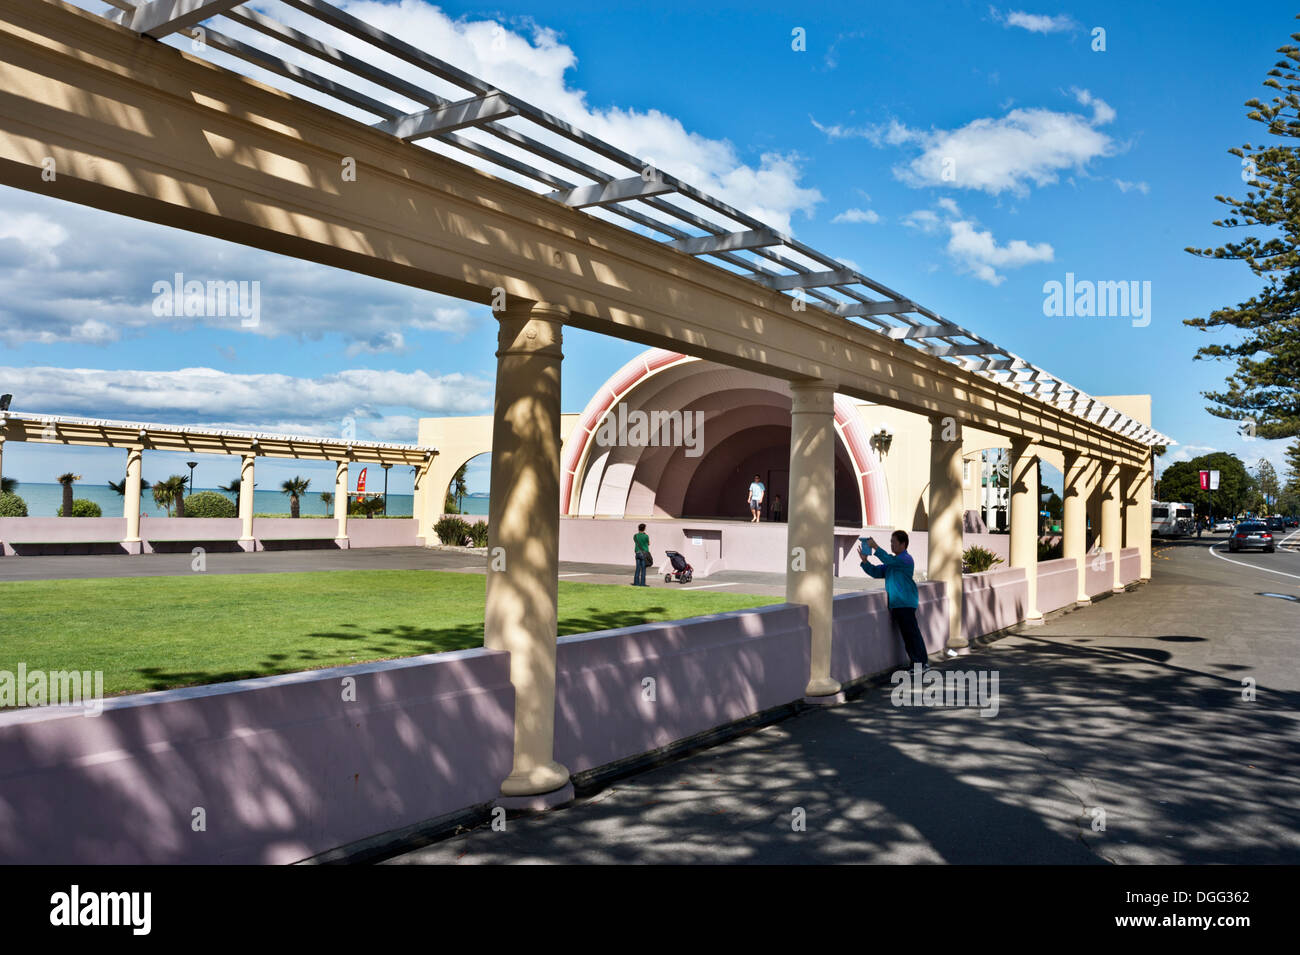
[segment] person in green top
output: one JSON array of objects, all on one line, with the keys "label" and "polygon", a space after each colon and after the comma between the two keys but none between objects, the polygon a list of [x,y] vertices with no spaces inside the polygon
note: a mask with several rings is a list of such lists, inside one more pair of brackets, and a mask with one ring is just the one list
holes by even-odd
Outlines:
[{"label": "person in green top", "polygon": [[633,586],[648,586],[646,582],[646,569],[652,561],[649,538],[645,531],[646,525],[642,522],[638,527],[638,531],[634,536],[634,557],[636,564]]}]

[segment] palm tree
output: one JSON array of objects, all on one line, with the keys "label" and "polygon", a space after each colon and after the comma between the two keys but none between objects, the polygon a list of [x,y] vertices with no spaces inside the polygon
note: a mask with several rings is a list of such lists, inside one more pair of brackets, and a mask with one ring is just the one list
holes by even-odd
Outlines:
[{"label": "palm tree", "polygon": [[[108,481],[108,486],[120,496],[125,496],[126,482],[125,478],[119,482]],[[141,480],[141,491],[149,490],[151,486],[149,482]]]},{"label": "palm tree", "polygon": [[291,513],[291,518],[298,518],[300,514],[299,509],[300,497],[307,493],[311,480],[297,476],[282,483],[282,492],[290,497]]},{"label": "palm tree", "polygon": [[63,486],[63,493],[62,516],[67,517],[72,517],[73,501],[73,483],[82,479],[82,477],[69,472],[59,476],[56,481]]},{"label": "palm tree", "polygon": [[184,517],[184,494],[189,479],[183,475],[172,475],[165,480],[156,483],[153,487],[153,496],[155,503],[166,508],[169,518],[171,515],[171,505],[175,504],[177,517]]},{"label": "palm tree", "polygon": [[451,493],[455,497],[457,505],[457,511],[463,514],[463,499],[467,491],[466,473],[469,461],[460,466],[453,476],[451,484]]},{"label": "palm tree", "polygon": [[235,500],[237,513],[239,509],[242,490],[242,481],[237,478],[224,485],[218,485],[218,490],[235,495]]},{"label": "palm tree", "polygon": [[11,477],[0,477],[0,493],[16,493],[20,483],[15,479]]},{"label": "palm tree", "polygon": [[327,508],[331,507],[333,503],[333,494],[330,492],[321,492],[320,498]]}]

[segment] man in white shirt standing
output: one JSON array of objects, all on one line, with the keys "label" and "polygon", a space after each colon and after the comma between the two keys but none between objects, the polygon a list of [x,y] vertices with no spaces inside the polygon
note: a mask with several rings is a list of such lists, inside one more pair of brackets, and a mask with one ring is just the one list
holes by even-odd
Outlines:
[{"label": "man in white shirt standing", "polygon": [[758,523],[760,519],[761,507],[765,492],[765,485],[761,482],[759,474],[755,474],[753,480],[749,486],[748,495],[748,500],[751,513],[751,523]]}]

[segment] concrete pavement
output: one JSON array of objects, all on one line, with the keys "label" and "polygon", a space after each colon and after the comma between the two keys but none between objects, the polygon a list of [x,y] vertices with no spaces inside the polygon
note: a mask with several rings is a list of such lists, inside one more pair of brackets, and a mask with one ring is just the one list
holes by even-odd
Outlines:
[{"label": "concrete pavement", "polygon": [[[1161,546],[1151,584],[1050,619],[1048,623],[979,647],[969,656],[943,662],[940,668],[998,672],[999,712],[983,718],[975,708],[892,706],[888,684],[869,686],[843,706],[816,709],[590,791],[566,809],[507,819],[505,832],[486,825],[388,859],[390,864],[541,862],[734,863],[850,862],[1047,863],[1300,863],[1300,670],[1295,661],[1300,628],[1300,599],[1300,554],[1232,555],[1235,565],[1212,555],[1208,538]],[[1245,679],[1255,680],[1255,700],[1242,699]]]},{"label": "concrete pavement", "polygon": [[[391,547],[338,550],[318,549],[248,553],[208,553],[205,557],[205,574],[241,574],[398,569],[417,569],[477,573],[486,573],[486,554],[453,548]],[[185,576],[193,574],[191,553],[168,554],[16,557],[0,557],[0,581],[166,576]],[[783,574],[743,571],[722,571],[687,584],[665,583],[661,567],[658,573],[647,573],[647,585],[678,590],[735,592],[768,596],[785,596],[785,582]],[[559,578],[576,582],[630,585],[634,568],[576,562],[560,562]],[[835,593],[884,587],[883,582],[862,574],[834,579]]]}]

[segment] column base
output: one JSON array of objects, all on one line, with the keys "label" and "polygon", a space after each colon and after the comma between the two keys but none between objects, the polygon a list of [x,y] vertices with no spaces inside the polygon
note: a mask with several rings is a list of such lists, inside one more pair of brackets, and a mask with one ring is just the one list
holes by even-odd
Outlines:
[{"label": "column base", "polygon": [[1081,595],[1076,598],[1075,602],[1076,606],[1089,606],[1092,602],[1091,597],[1087,595]]},{"label": "column base", "polygon": [[828,697],[840,693],[842,688],[839,682],[829,677],[821,677],[810,680],[805,689],[805,699],[812,698]]},{"label": "column base", "polygon": [[811,696],[807,695],[802,698],[802,702],[811,705],[833,705],[846,702],[847,698],[845,693],[841,690],[831,694]]},{"label": "column base", "polygon": [[236,541],[236,543],[241,551],[248,553],[249,552],[255,552],[257,549],[257,543],[255,539],[250,538],[246,539],[242,538]]},{"label": "column base", "polygon": [[1027,626],[1042,626],[1045,622],[1043,615],[1040,613],[1035,613],[1037,614],[1027,616],[1021,623]]},{"label": "column base", "polygon": [[499,806],[508,810],[545,811],[572,802],[575,796],[574,788],[571,781],[567,781],[563,786],[550,792],[537,794],[512,796],[500,796],[493,802],[493,806]]},{"label": "column base", "polygon": [[570,782],[570,773],[564,766],[553,760],[548,763],[524,772],[514,772],[501,783],[500,793],[502,797],[519,797],[550,793],[561,789]]},{"label": "column base", "polygon": [[127,554],[134,555],[141,555],[143,552],[143,541],[139,539],[121,541],[121,544]]},{"label": "column base", "polygon": [[1113,594],[1120,594],[1126,592],[1126,587],[1122,585],[1117,586],[1113,586],[1110,592]]},{"label": "column base", "polygon": [[969,640],[963,635],[949,638],[946,647],[950,649],[964,649],[969,647]]},{"label": "column base", "polygon": [[334,543],[339,549],[350,549],[350,545],[349,538],[345,537],[335,538]]}]

